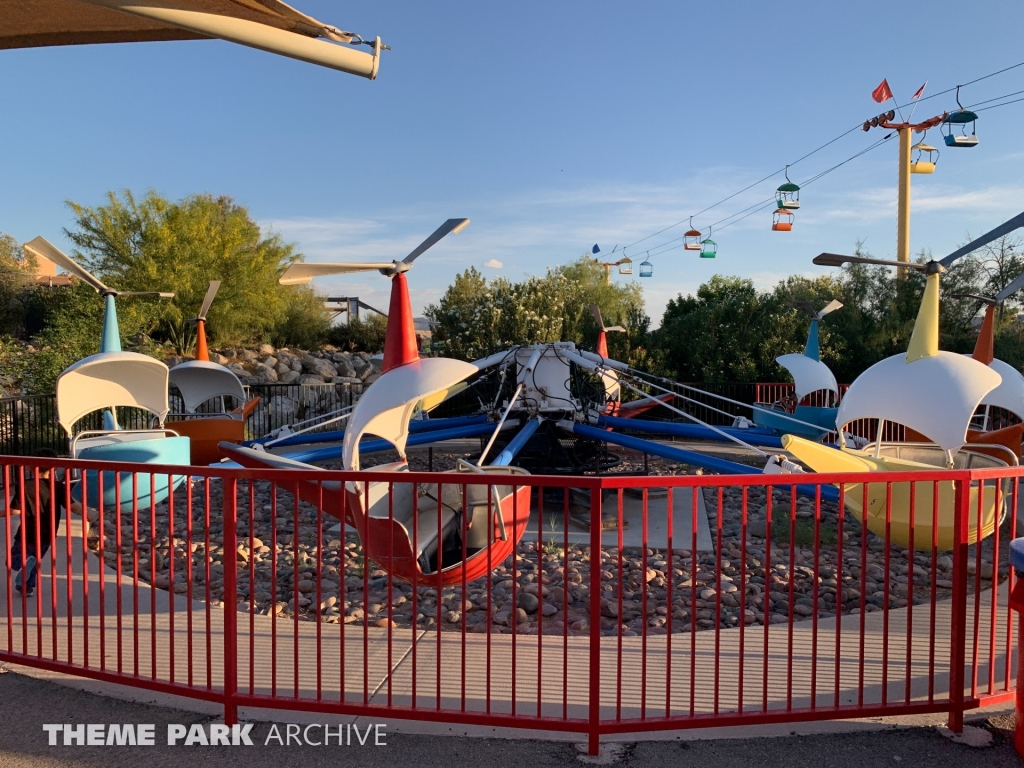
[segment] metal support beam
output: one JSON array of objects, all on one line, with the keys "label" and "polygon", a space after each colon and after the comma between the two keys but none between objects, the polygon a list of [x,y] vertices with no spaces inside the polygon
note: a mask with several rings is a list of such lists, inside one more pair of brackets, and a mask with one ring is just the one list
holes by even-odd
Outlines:
[{"label": "metal support beam", "polygon": [[[898,192],[897,249],[897,260],[906,263],[910,262],[910,220],[911,174],[910,170],[911,158],[911,148],[912,128],[908,126],[898,130],[899,147]],[[899,276],[905,278],[907,273],[906,269],[898,269]]]},{"label": "metal support beam", "polygon": [[91,4],[157,21],[163,24],[311,63],[373,80],[377,77],[381,44],[379,36],[375,41],[371,55],[345,45],[337,44],[252,21],[182,8],[171,0],[83,0]]}]

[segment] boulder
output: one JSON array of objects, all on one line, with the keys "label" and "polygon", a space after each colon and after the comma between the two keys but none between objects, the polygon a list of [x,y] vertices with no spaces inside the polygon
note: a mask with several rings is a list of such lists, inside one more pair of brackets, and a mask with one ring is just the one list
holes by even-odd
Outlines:
[{"label": "boulder", "polygon": [[254,376],[260,383],[273,383],[278,381],[278,374],[272,367],[259,363],[254,366]]},{"label": "boulder", "polygon": [[335,365],[338,375],[348,377],[353,377],[357,376],[357,372],[350,357],[346,355],[335,355]]},{"label": "boulder", "polygon": [[262,364],[271,368],[276,368],[278,364],[277,358],[268,355],[260,361]]},{"label": "boulder", "polygon": [[371,366],[367,359],[358,354],[356,355],[352,355],[349,360],[354,370],[355,375],[362,377],[371,370]]},{"label": "boulder", "polygon": [[275,369],[280,378],[281,377],[288,373],[292,372],[291,367],[283,362],[278,362]]},{"label": "boulder", "polygon": [[279,375],[278,382],[286,384],[293,384],[301,377],[300,373],[289,369],[286,373]]},{"label": "boulder", "polygon": [[279,423],[286,423],[294,420],[297,412],[297,403],[290,398],[282,395],[275,395],[268,404],[267,408],[273,420]]},{"label": "boulder", "polygon": [[227,365],[228,362],[230,362],[229,358],[219,353],[215,352],[209,352],[210,361],[222,365]]},{"label": "boulder", "polygon": [[242,349],[239,356],[244,360],[249,361],[256,361],[259,356],[257,353],[252,350],[246,349]]},{"label": "boulder", "polygon": [[247,370],[239,363],[230,363],[225,366],[237,375],[241,376],[244,375],[248,375]]},{"label": "boulder", "polygon": [[358,385],[362,385],[362,381],[359,377],[337,376],[332,378],[332,383],[339,384]]},{"label": "boulder", "polygon": [[262,344],[259,348],[259,355],[273,355],[274,351],[275,351],[273,346],[269,344]]},{"label": "boulder", "polygon": [[296,383],[303,385],[323,385],[325,382],[322,376],[313,374],[299,375]]},{"label": "boulder", "polygon": [[331,362],[323,359],[308,355],[302,359],[302,369],[312,375],[317,376],[323,381],[334,378],[337,374],[335,367]]}]

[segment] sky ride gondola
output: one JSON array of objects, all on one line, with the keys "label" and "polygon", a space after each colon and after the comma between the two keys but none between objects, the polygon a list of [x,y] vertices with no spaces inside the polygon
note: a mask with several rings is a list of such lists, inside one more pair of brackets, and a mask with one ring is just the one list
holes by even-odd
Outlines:
[{"label": "sky ride gondola", "polygon": [[910,166],[911,173],[920,174],[930,174],[934,173],[939,154],[938,150],[935,147],[925,144],[922,136],[922,140],[910,148],[917,152]]},{"label": "sky ride gondola", "polygon": [[632,267],[633,261],[625,256],[617,262],[619,275],[632,275],[633,271]]},{"label": "sky ride gondola", "polygon": [[800,205],[799,197],[800,187],[788,179],[788,166],[786,166],[785,172],[786,182],[778,187],[776,194],[777,208],[782,209],[798,209]]},{"label": "sky ride gondola", "polygon": [[[959,92],[960,86],[957,86],[957,102],[959,109],[947,115],[940,125],[945,144],[950,147],[972,147],[978,145],[978,139],[976,135],[976,121],[978,117],[975,112],[963,108],[959,101]],[[969,123],[971,130],[970,136],[966,131]]]},{"label": "sky ride gondola", "polygon": [[689,250],[698,251],[702,250],[701,242],[702,234],[699,230],[693,228],[691,215],[690,220],[690,230],[684,233],[684,241],[683,246],[684,250]]},{"label": "sky ride gondola", "polygon": [[781,208],[777,208],[773,213],[772,231],[788,232],[792,230],[794,216],[791,211]]},{"label": "sky ride gondola", "polygon": [[710,229],[709,231],[709,237],[702,241],[701,244],[700,258],[708,259],[711,258],[716,258],[717,250],[717,243],[710,238]]},{"label": "sky ride gondola", "polygon": [[653,266],[651,262],[645,259],[639,266],[639,277],[643,278],[652,277],[653,273]]}]

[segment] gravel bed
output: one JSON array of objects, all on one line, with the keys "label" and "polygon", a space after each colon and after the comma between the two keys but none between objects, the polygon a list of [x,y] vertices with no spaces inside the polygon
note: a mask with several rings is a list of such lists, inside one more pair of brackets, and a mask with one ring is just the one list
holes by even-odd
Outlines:
[{"label": "gravel bed", "polygon": [[[843,521],[840,554],[839,517],[834,503],[823,502],[816,527],[812,500],[799,498],[792,521],[789,489],[774,491],[771,547],[766,540],[765,487],[748,489],[747,542],[743,543],[741,490],[732,486],[722,489],[720,521],[718,489],[703,490],[715,551],[694,555],[687,549],[604,548],[601,552],[599,617],[590,613],[591,561],[589,546],[561,547],[561,534],[544,543],[526,541],[489,576],[466,586],[442,589],[390,580],[384,570],[364,560],[357,537],[337,535],[337,521],[300,501],[297,518],[292,494],[278,487],[274,524],[271,483],[258,480],[253,487],[254,508],[250,533],[249,487],[242,483],[239,493],[238,549],[227,558],[236,563],[239,610],[329,623],[428,628],[467,632],[517,633],[588,634],[595,619],[604,635],[659,634],[784,622],[802,619],[902,607],[930,602],[933,581],[938,600],[951,596],[952,560],[948,553],[914,552],[893,545],[886,554],[882,539],[868,532],[864,542],[860,525],[848,513]],[[221,482],[210,482],[211,525],[206,538],[201,522],[206,489],[201,481],[193,484],[193,535],[188,540],[182,492],[177,493],[173,520],[165,503],[156,507],[154,542],[148,512],[139,513],[137,546],[141,579],[185,595],[192,584],[192,598],[221,604],[224,567]],[[132,567],[133,524],[127,514],[121,515],[121,549],[116,547],[116,515],[104,514],[102,558],[112,567],[120,556],[124,568]],[[974,546],[969,557],[969,590],[989,588],[994,574],[991,536],[982,545],[980,575]],[[683,474],[684,468],[653,457],[647,467],[652,475]],[[89,546],[99,554],[101,533],[97,514],[92,510]],[[1007,523],[1003,526],[998,580],[1007,575]],[[438,453],[433,458],[434,470],[452,469],[458,456]],[[620,471],[642,472],[643,459],[627,456]],[[415,454],[410,460],[411,469],[426,469],[427,455]],[[373,463],[394,460],[395,455],[380,454]],[[186,566],[192,558],[191,578]]]}]

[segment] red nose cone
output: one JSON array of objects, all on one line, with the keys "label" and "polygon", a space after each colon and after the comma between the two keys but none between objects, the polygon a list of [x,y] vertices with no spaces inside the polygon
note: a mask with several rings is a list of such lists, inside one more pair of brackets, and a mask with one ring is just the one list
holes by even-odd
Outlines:
[{"label": "red nose cone", "polygon": [[599,334],[597,342],[597,354],[603,357],[609,357],[607,345],[606,332],[602,330]]},{"label": "red nose cone", "polygon": [[972,357],[976,360],[988,366],[994,358],[994,319],[995,305],[989,305],[986,309],[984,318]]},{"label": "red nose cone", "polygon": [[400,273],[393,276],[382,371],[385,372],[419,359],[418,347],[414,327],[410,299],[405,275]]},{"label": "red nose cone", "polygon": [[197,321],[197,331],[196,354],[195,359],[199,361],[210,361],[205,332],[205,322],[202,318]]}]

